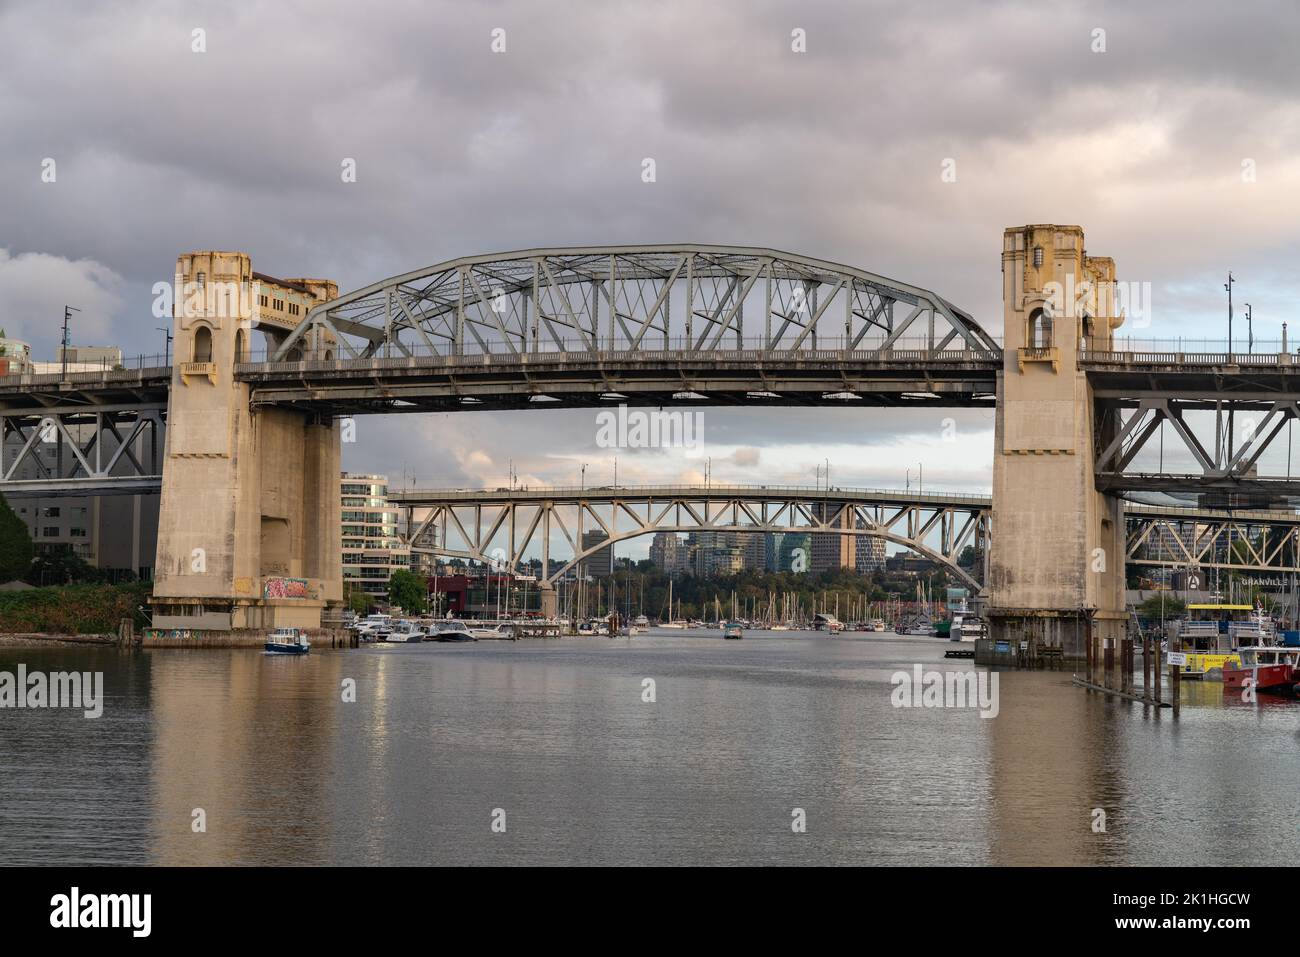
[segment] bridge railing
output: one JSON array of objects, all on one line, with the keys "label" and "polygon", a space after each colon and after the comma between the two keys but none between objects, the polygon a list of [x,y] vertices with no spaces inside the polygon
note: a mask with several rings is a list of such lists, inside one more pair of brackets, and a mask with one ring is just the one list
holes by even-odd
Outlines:
[{"label": "bridge railing", "polygon": [[76,385],[110,384],[117,381],[128,381],[143,378],[169,378],[171,373],[170,358],[159,354],[125,358],[120,362],[99,361],[93,362],[69,362],[65,370],[59,362],[43,362],[27,363],[22,366],[10,365],[7,374],[0,376],[0,383],[7,385],[54,385],[65,383]]},{"label": "bridge railing", "polygon": [[810,500],[877,497],[883,500],[896,500],[903,504],[955,504],[989,507],[991,496],[966,493],[938,491],[927,493],[916,491],[867,487],[733,484],[710,483],[698,486],[672,485],[600,486],[533,486],[519,485],[489,489],[395,489],[390,486],[389,499],[402,504],[405,500],[442,501],[485,499],[498,495],[503,499],[515,496],[532,498],[550,496],[561,498],[589,497],[603,499],[623,497],[688,497],[703,495],[714,497],[801,498]]},{"label": "bridge railing", "polygon": [[612,361],[626,362],[693,361],[712,363],[734,361],[743,362],[844,361],[988,363],[1001,361],[1001,350],[971,349],[963,342],[936,349],[921,340],[899,340],[884,348],[881,343],[854,343],[842,338],[829,341],[824,337],[797,349],[767,349],[761,338],[744,341],[739,348],[698,349],[685,337],[676,337],[665,344],[660,338],[649,344],[614,349],[593,347],[581,340],[564,340],[560,347],[524,351],[503,342],[487,342],[469,352],[455,354],[424,344],[410,344],[405,352],[390,348],[386,353],[358,359],[337,355],[327,359],[310,356],[296,361],[269,361],[269,352],[255,352],[236,367],[238,372],[324,371],[362,368],[383,370],[437,365],[470,367],[499,364],[575,364]]}]

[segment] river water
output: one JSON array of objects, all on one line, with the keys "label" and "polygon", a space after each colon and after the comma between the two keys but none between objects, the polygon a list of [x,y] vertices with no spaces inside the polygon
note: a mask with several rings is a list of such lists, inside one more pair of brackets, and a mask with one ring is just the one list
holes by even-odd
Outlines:
[{"label": "river water", "polygon": [[[0,648],[0,670],[103,671],[106,701],[98,720],[70,710],[0,710],[0,860],[7,864],[1014,864],[1265,864],[1300,841],[1300,703],[1266,699],[1250,705],[1223,694],[1222,684],[1186,682],[1180,718],[1071,687],[1067,673],[1005,671],[998,676],[998,714],[984,719],[976,708],[894,707],[895,672],[970,670],[969,661],[943,659],[947,641],[877,634],[749,633],[744,641],[724,641],[717,632],[661,632],[629,639],[596,638],[318,649],[303,658],[270,657],[249,650],[121,652],[95,648]],[[807,830],[794,830],[799,808]],[[356,701],[342,700],[353,681]]]}]

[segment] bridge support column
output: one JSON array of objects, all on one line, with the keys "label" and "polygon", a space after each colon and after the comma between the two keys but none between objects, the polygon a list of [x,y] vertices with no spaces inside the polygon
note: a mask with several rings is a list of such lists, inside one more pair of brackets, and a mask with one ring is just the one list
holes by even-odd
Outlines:
[{"label": "bridge support column", "polygon": [[[234,380],[235,365],[249,355],[254,327],[275,334],[278,313],[297,300],[301,306],[325,298],[333,285],[309,280],[273,280],[253,274],[247,254],[202,251],[178,258],[174,320],[175,353],[164,464],[153,606],[155,627],[203,632],[282,627],[319,628],[324,608],[342,601],[341,568],[340,432],[333,420],[287,407],[251,412],[249,386]],[[286,318],[279,323],[286,331],[295,325]]]},{"label": "bridge support column", "polygon": [[543,617],[548,619],[555,618],[558,613],[558,596],[554,586],[551,582],[543,581],[539,583],[540,611]]},{"label": "bridge support column", "polygon": [[1031,650],[1058,649],[1063,659],[1079,665],[1087,659],[1090,639],[1096,648],[1117,648],[1126,626],[1124,523],[1119,499],[1096,491],[1094,475],[1097,424],[1091,387],[1077,360],[1079,348],[1108,349],[1122,317],[1117,318],[1113,293],[1114,267],[1112,260],[1087,256],[1080,227],[1043,225],[1009,229],[1004,233],[1004,366],[998,380],[988,611],[992,639],[1009,642],[1013,651],[1024,641]]}]

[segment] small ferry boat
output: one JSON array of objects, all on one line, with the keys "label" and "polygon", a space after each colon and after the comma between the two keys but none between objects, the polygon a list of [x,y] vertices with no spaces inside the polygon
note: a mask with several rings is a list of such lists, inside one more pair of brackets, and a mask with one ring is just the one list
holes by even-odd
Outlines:
[{"label": "small ferry boat", "polygon": [[729,640],[742,639],[744,635],[742,626],[739,622],[731,621],[723,623],[723,638]]},{"label": "small ferry boat", "polygon": [[1222,669],[1225,692],[1244,690],[1247,681],[1253,679],[1253,687],[1260,692],[1289,695],[1295,695],[1300,684],[1300,648],[1262,645],[1238,648],[1239,666],[1231,662],[1225,663]]},{"label": "small ferry boat", "polygon": [[296,628],[277,628],[268,634],[264,644],[265,653],[272,654],[299,655],[310,653],[310,642],[302,631]]},{"label": "small ferry boat", "polygon": [[471,632],[463,621],[457,620],[442,621],[438,626],[437,635],[433,640],[440,642],[470,642],[479,640]]}]

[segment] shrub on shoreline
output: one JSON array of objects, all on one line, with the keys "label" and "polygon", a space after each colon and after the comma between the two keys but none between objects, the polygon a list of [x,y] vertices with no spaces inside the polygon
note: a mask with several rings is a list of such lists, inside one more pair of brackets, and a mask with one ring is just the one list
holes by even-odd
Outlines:
[{"label": "shrub on shoreline", "polygon": [[131,618],[138,629],[148,626],[148,621],[138,609],[147,602],[151,586],[150,582],[133,582],[118,585],[100,584],[46,587],[14,592],[0,593],[0,633],[91,634],[116,632],[122,618]]}]

